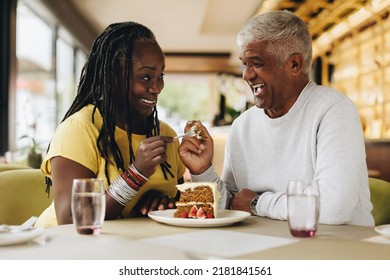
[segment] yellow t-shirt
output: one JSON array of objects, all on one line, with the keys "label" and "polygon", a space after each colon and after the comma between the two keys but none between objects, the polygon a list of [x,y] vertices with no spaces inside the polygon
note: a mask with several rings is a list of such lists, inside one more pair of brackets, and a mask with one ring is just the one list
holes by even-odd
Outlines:
[{"label": "yellow t-shirt", "polygon": [[[57,156],[68,158],[81,164],[97,174],[97,178],[102,178],[107,189],[108,183],[105,174],[105,159],[101,157],[97,145],[97,139],[102,123],[102,118],[98,110],[96,110],[94,119],[95,123],[92,122],[93,105],[88,105],[62,122],[57,129],[50,144],[50,148],[41,166],[42,172],[49,177],[51,176],[51,168],[50,159]],[[168,143],[167,152],[167,161],[171,166],[171,171],[176,178],[172,178],[169,173],[166,180],[160,167],[151,177],[149,181],[145,183],[137,194],[127,205],[122,212],[123,217],[127,217],[132,209],[146,191],[156,190],[168,195],[170,197],[174,197],[177,191],[176,186],[178,179],[182,177],[185,171],[185,167],[181,161],[177,152],[179,142]],[[115,139],[121,151],[125,163],[125,167],[130,165],[130,155],[126,131],[116,127],[115,134]],[[53,202],[42,214],[36,224],[47,227],[57,225]],[[121,170],[117,168],[112,160],[108,165],[108,172],[111,184],[121,174]],[[160,135],[167,136],[175,136],[176,134],[174,130],[164,122],[160,121]],[[145,135],[140,135],[132,134],[132,146],[135,154],[141,141],[147,138]],[[51,187],[55,188],[55,184]]]}]

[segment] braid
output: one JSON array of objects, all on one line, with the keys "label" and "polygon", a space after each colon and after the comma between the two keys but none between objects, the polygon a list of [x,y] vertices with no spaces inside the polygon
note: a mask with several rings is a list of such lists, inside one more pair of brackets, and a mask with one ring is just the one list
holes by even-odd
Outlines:
[{"label": "braid", "polygon": [[[147,131],[150,131],[151,135],[147,135],[147,137],[158,135],[160,135],[160,123],[158,117],[158,113],[156,108],[155,106],[153,113],[147,120]],[[175,178],[174,174],[170,171],[171,165],[166,161],[164,161],[164,162],[160,164],[164,177],[167,181],[168,177],[167,172],[173,178]]]},{"label": "braid", "polygon": [[[118,145],[115,140],[115,119],[116,115],[115,101],[115,97],[120,90],[129,92],[130,86],[128,77],[132,77],[132,59],[135,42],[157,42],[155,37],[151,30],[140,24],[133,22],[124,22],[109,25],[96,39],[94,43],[90,54],[82,70],[76,96],[72,104],[62,120],[63,121],[89,104],[93,104],[94,106],[92,117],[92,122],[95,123],[94,114],[98,108],[103,120],[101,129],[98,136],[97,143],[98,149],[101,155],[105,160],[105,175],[109,184],[111,184],[108,174],[108,166],[111,155],[114,161],[115,166],[123,171],[126,169],[123,157]],[[130,164],[134,161],[135,156],[132,146],[132,124],[131,120],[132,114],[130,105],[126,98],[124,113],[127,127],[126,127],[129,145],[130,157]],[[160,134],[160,125],[157,114],[157,110],[155,107],[153,113],[147,119],[147,128],[146,137],[156,136]],[[161,166],[166,179],[166,168],[173,178],[173,173],[169,170],[170,165],[164,162]],[[47,193],[51,183],[50,178],[47,178]],[[122,88],[118,87],[118,72],[119,74],[119,81],[125,86]]]}]

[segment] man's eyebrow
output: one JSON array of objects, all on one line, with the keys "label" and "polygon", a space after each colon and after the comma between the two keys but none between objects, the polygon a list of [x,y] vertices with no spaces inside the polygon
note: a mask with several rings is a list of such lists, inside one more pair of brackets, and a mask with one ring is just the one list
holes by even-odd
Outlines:
[{"label": "man's eyebrow", "polygon": [[[255,56],[251,56],[244,58],[247,60],[254,60],[262,61],[266,60],[257,55],[253,55]],[[240,56],[239,59],[242,60],[244,59]]]}]

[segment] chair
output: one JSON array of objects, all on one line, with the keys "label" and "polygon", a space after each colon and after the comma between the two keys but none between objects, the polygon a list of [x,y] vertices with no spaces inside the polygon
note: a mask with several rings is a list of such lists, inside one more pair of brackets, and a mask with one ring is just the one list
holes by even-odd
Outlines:
[{"label": "chair", "polygon": [[375,221],[375,225],[390,224],[390,183],[386,181],[380,179],[369,177],[369,184],[371,195],[371,201],[373,205],[372,215],[373,215]]},{"label": "chair", "polygon": [[0,164],[0,173],[6,171],[13,170],[26,169],[30,169],[32,168],[26,165],[18,164]]},{"label": "chair", "polygon": [[39,216],[51,203],[53,199],[52,194],[49,198],[45,190],[45,183],[44,176],[39,169],[21,169],[6,171],[0,173],[0,224],[4,224],[17,225],[22,223],[32,216]]}]

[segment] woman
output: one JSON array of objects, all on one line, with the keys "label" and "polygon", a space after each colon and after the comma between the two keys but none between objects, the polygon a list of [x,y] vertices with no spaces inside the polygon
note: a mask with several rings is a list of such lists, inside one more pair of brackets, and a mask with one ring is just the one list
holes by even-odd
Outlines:
[{"label": "woman", "polygon": [[106,220],[137,215],[146,215],[150,211],[157,209],[173,208],[176,191],[175,185],[182,182],[185,168],[177,154],[178,142],[172,139],[176,134],[172,128],[158,119],[156,105],[158,97],[164,86],[164,76],[165,60],[164,55],[153,33],[145,26],[132,22],[111,24],[94,42],[91,52],[82,72],[76,98],[58,128],[50,144],[47,156],[41,166],[41,170],[47,177],[48,185],[53,184],[54,202],[41,216],[37,224],[47,226],[72,223],[71,206],[71,193],[73,178],[103,178],[106,189]]}]

